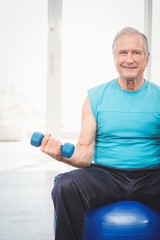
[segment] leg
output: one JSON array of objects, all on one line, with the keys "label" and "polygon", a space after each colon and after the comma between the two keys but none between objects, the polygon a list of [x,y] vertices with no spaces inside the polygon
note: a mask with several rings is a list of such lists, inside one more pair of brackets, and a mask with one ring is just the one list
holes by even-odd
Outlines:
[{"label": "leg", "polygon": [[135,173],[135,182],[133,190],[133,196],[135,200],[140,201],[144,203],[152,206],[158,209],[160,209],[160,168],[157,168],[153,169],[144,169],[140,171]]},{"label": "leg", "polygon": [[83,169],[74,170],[68,173],[63,174],[57,181],[53,189],[52,194],[57,218],[55,239],[58,240],[78,240],[82,239],[84,222],[85,218],[85,211],[90,208],[93,208],[100,205],[111,202],[120,200],[125,199],[125,192],[122,186],[125,185],[124,181],[124,177],[120,177],[119,174],[114,174],[109,170],[93,166]]}]

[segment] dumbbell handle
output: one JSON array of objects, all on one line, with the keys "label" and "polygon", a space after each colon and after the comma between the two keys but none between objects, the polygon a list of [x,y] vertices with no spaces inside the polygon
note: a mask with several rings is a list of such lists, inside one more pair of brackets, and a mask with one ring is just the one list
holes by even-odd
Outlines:
[{"label": "dumbbell handle", "polygon": [[[64,157],[69,158],[73,155],[75,148],[75,146],[73,144],[69,143],[64,143],[66,144],[62,145],[61,151],[61,155]],[[40,146],[42,141],[44,137],[44,135],[42,133],[38,132],[34,132],[32,135],[31,140],[30,142],[32,146],[38,147]]]}]

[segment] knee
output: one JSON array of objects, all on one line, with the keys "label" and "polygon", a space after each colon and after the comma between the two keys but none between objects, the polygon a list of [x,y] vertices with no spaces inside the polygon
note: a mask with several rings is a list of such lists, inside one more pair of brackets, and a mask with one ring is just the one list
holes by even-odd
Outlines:
[{"label": "knee", "polygon": [[60,174],[55,177],[54,182],[54,186],[51,193],[53,201],[63,195],[63,198],[66,194],[68,195],[72,191],[73,185],[73,180],[71,178],[69,173],[62,173],[64,174]]},{"label": "knee", "polygon": [[60,182],[59,181],[63,175],[65,173],[61,173],[57,175],[56,175],[54,179],[54,186],[58,183],[56,182]]}]

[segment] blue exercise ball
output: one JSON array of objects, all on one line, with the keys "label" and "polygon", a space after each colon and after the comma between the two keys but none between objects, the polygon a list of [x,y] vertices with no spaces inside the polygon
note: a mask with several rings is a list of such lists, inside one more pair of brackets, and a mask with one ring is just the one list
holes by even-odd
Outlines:
[{"label": "blue exercise ball", "polygon": [[120,201],[100,207],[87,211],[85,223],[83,240],[160,240],[160,213],[154,209],[142,203],[135,201]]}]

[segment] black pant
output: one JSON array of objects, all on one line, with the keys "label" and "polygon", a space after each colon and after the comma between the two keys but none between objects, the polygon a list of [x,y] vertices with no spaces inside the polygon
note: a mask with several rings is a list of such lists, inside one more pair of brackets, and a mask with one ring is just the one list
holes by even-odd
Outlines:
[{"label": "black pant", "polygon": [[160,168],[144,169],[138,169],[130,170],[113,168],[95,164],[92,164],[90,167],[82,169],[77,169],[63,174],[55,179],[55,185],[52,192],[52,196],[54,203],[56,218],[56,225],[55,240],[81,240],[83,235],[83,230],[86,210],[105,204],[116,201],[125,200],[136,200],[155,207],[156,208],[160,207]]}]

